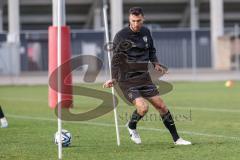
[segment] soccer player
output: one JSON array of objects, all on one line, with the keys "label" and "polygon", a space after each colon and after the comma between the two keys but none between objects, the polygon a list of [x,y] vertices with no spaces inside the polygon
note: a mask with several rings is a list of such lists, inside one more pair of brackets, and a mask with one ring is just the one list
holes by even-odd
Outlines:
[{"label": "soccer player", "polygon": [[[153,83],[149,74],[148,69],[147,63],[150,62],[154,65],[155,70],[164,73],[168,71],[160,64],[156,56],[156,51],[154,47],[153,40],[151,35],[149,29],[143,26],[144,18],[144,14],[142,8],[138,7],[134,7],[129,10],[129,25],[121,30],[115,35],[113,45],[114,43],[114,54],[112,60],[112,79],[107,81],[103,85],[103,87],[108,88],[112,87],[117,84],[120,88],[127,100],[133,104],[136,108],[132,115],[130,120],[127,125],[128,130],[132,141],[137,144],[141,144],[141,139],[137,130],[137,124],[144,116],[148,111],[149,107],[147,101],[149,101],[161,115],[163,122],[165,126],[169,131],[173,139],[175,145],[189,145],[192,143],[185,140],[180,137],[175,126],[174,121],[170,112],[163,100],[162,100],[156,87]],[[132,66],[131,67],[131,63],[138,63],[141,65]]]},{"label": "soccer player", "polygon": [[1,107],[0,105],[0,116],[1,128],[5,128],[8,127],[8,123],[6,118],[5,117]]}]

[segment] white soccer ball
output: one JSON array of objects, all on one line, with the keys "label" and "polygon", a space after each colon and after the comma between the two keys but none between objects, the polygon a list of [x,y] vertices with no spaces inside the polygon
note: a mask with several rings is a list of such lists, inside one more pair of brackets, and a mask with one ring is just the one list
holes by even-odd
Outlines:
[{"label": "white soccer ball", "polygon": [[[64,147],[68,147],[71,143],[72,139],[71,134],[70,132],[64,129],[62,129],[62,135],[61,133],[62,137],[62,146]],[[54,136],[54,141],[57,146],[59,142],[59,132],[57,131]]]}]

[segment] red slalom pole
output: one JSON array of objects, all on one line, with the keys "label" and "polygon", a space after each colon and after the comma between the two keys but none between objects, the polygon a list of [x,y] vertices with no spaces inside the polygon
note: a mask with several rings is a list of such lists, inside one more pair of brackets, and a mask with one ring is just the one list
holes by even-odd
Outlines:
[{"label": "red slalom pole", "polygon": [[[49,77],[57,67],[58,66],[57,61],[58,57],[57,52],[57,26],[50,26],[48,30],[48,37],[49,43],[48,41],[49,53],[49,60],[48,65],[49,63],[48,69]],[[61,39],[62,37],[61,44],[62,55],[61,60],[61,64],[71,59],[71,52],[70,33],[70,28],[67,26],[62,26],[61,29]],[[57,96],[58,93],[49,86],[48,99],[49,104],[50,108],[54,109],[57,106],[58,102]],[[62,77],[61,75],[61,88],[63,88],[64,84],[72,85],[71,65],[70,67],[64,68],[62,70],[62,75],[70,74],[69,75],[68,77]],[[72,94],[61,94],[61,99],[62,101],[69,100],[64,103],[62,103],[62,107],[63,107],[67,108],[71,106],[73,99]],[[68,87],[68,93],[72,93],[72,88]],[[54,83],[58,82],[56,78]]]}]

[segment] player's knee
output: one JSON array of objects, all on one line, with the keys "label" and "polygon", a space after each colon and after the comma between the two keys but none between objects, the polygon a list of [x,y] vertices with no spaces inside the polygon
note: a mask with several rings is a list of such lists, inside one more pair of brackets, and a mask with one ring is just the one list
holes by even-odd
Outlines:
[{"label": "player's knee", "polygon": [[157,109],[163,113],[167,112],[168,111],[167,107],[163,101],[161,104],[160,102],[157,106]]},{"label": "player's knee", "polygon": [[148,105],[149,104],[145,102],[144,99],[140,98],[139,98],[135,100],[134,103],[137,109],[137,112],[142,116],[144,116],[148,111],[148,107],[149,109]]},{"label": "player's knee", "polygon": [[163,109],[167,108],[165,104],[164,103],[161,103],[157,106],[161,109]]},{"label": "player's knee", "polygon": [[148,112],[148,105],[145,104],[143,105],[142,106],[138,108],[138,113],[143,116]]}]

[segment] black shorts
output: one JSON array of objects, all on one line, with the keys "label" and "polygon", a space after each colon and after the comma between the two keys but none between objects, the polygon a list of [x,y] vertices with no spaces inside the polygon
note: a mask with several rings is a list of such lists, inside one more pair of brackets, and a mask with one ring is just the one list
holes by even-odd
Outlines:
[{"label": "black shorts", "polygon": [[121,88],[123,94],[128,101],[132,103],[136,98],[141,97],[146,98],[155,97],[153,96],[159,95],[159,93],[156,86],[153,84],[143,84],[145,85],[132,86],[128,88],[126,87],[128,86],[120,85],[119,84],[120,90]]}]

